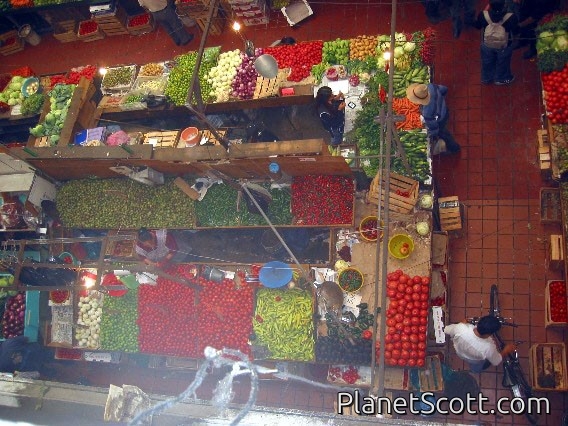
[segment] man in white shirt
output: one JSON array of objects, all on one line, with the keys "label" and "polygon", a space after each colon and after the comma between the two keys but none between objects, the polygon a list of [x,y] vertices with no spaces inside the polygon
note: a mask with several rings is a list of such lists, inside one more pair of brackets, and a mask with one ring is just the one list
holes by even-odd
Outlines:
[{"label": "man in white shirt", "polygon": [[451,337],[454,347],[458,356],[469,364],[471,371],[478,373],[490,367],[491,365],[496,366],[500,364],[505,356],[516,350],[515,344],[507,344],[500,352],[491,336],[501,328],[501,324],[498,319],[492,316],[486,316],[481,318],[476,326],[469,324],[466,319],[460,323],[449,325],[445,327],[444,332]]},{"label": "man in white shirt", "polygon": [[193,34],[189,34],[186,30],[182,22],[176,13],[173,3],[169,0],[138,0],[139,4],[146,10],[151,13],[155,20],[159,23],[178,46],[182,46],[188,44],[194,38]]}]

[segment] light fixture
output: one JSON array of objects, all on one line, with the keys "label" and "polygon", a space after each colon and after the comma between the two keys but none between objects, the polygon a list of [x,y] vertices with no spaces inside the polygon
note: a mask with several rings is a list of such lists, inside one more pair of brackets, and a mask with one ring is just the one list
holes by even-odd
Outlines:
[{"label": "light fixture", "polygon": [[94,286],[96,282],[97,276],[97,271],[94,269],[87,269],[81,272],[81,280],[84,286],[88,289]]},{"label": "light fixture", "polygon": [[100,67],[98,71],[101,76],[104,76],[107,72],[108,71],[106,67]]},{"label": "light fixture", "polygon": [[243,41],[245,45],[245,53],[250,57],[254,57],[255,55],[255,48],[253,42],[249,40],[240,32],[241,26],[238,22],[235,21],[232,26],[233,30],[240,36]]},{"label": "light fixture", "polygon": [[385,72],[388,72],[389,70],[390,64],[391,52],[389,51],[384,51],[383,54],[383,58],[385,61]]}]

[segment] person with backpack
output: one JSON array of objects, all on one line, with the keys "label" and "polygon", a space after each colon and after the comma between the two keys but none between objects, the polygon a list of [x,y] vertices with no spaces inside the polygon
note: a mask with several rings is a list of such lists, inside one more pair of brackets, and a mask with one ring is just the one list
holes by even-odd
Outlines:
[{"label": "person with backpack", "polygon": [[513,50],[513,36],[518,30],[518,17],[506,9],[505,0],[490,0],[488,8],[479,13],[476,24],[477,27],[481,29],[481,83],[486,84],[507,85],[512,83],[515,78],[511,71],[511,61]]}]

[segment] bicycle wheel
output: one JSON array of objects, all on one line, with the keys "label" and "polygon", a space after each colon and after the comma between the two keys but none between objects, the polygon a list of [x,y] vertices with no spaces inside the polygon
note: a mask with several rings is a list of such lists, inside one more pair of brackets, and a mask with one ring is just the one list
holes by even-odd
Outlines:
[{"label": "bicycle wheel", "polygon": [[524,374],[519,364],[513,363],[508,366],[510,373],[513,377],[512,378],[516,384],[511,387],[514,396],[523,400],[524,402],[524,406],[519,400],[514,403],[515,411],[519,411],[524,407],[524,413],[531,425],[538,425],[539,416],[537,412],[531,412],[538,407],[530,406],[529,401],[532,396],[532,389],[525,378]]},{"label": "bicycle wheel", "polygon": [[500,315],[500,311],[498,297],[498,288],[496,284],[491,285],[490,300],[490,311],[489,315],[497,317],[501,316]]}]

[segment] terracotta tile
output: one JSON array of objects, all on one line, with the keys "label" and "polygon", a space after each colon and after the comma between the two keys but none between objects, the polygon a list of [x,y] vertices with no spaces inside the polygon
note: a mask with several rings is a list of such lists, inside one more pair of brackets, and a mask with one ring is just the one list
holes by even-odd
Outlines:
[{"label": "terracotta tile", "polygon": [[501,274],[499,278],[499,279],[494,281],[498,282],[499,290],[501,294],[512,294],[514,291],[515,280],[513,279],[505,278],[501,278]]},{"label": "terracotta tile", "polygon": [[495,248],[485,248],[483,251],[483,260],[484,262],[495,263],[499,262],[500,258],[499,257],[499,249]]},{"label": "terracotta tile", "polygon": [[[482,275],[482,264],[469,262],[467,265],[467,275],[468,279],[473,278],[480,278]],[[469,284],[468,282],[468,286],[469,288]]]},{"label": "terracotta tile", "polygon": [[483,277],[486,278],[493,278],[497,279],[498,275],[498,265],[494,263],[492,263],[486,262],[488,263],[484,263],[482,268],[483,272]]}]

